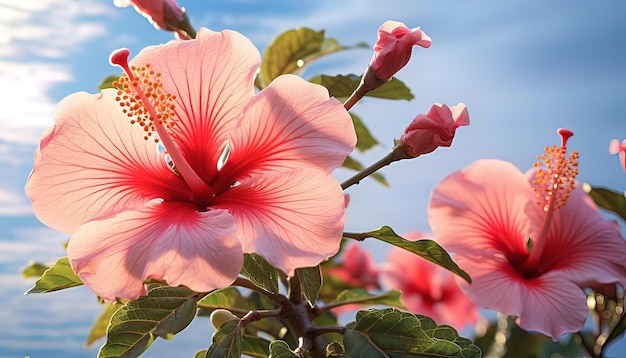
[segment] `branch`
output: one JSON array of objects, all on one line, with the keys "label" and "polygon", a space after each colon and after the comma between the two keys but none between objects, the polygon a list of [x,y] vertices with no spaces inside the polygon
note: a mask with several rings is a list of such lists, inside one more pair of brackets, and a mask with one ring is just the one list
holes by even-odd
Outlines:
[{"label": "branch", "polygon": [[390,164],[397,159],[394,159],[393,152],[391,152],[375,163],[361,171],[342,183],[341,186],[344,190],[351,186],[355,184],[359,184],[360,181],[366,177],[372,174],[383,167]]}]

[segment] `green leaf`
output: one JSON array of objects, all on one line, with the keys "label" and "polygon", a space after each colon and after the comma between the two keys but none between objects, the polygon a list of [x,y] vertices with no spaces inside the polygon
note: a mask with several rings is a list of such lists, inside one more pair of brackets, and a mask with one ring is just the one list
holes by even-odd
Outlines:
[{"label": "green leaf", "polygon": [[155,337],[170,338],[189,325],[195,316],[197,308],[197,293],[184,287],[158,287],[149,291],[147,296],[140,297],[135,301],[131,301],[116,311],[112,317],[107,334],[107,342],[100,348],[99,358],[112,357],[136,357],[143,353],[151,344]]},{"label": "green leaf", "polygon": [[224,308],[225,309],[239,307],[243,299],[242,295],[238,289],[234,287],[227,287],[227,288],[216,290],[199,300],[197,304],[199,308],[212,309]]},{"label": "green leaf", "polygon": [[[330,95],[338,99],[347,99],[358,86],[360,82],[360,77],[353,74],[345,75],[330,76],[324,75],[316,76],[310,79],[310,82],[322,85],[328,89]],[[413,100],[414,96],[404,82],[401,81],[394,77],[382,86],[373,91],[368,92],[365,96],[373,97],[377,98],[395,100]]]},{"label": "green leaf", "polygon": [[356,289],[351,289],[342,291],[331,304],[335,304],[339,303],[346,304],[380,305],[384,305],[396,307],[403,309],[407,309],[400,300],[401,296],[401,292],[396,290],[391,290],[380,294],[374,295],[369,293],[364,289],[358,288]]},{"label": "green leaf", "polygon": [[372,237],[409,251],[418,255],[436,264],[441,266],[465,279],[469,283],[471,283],[471,277],[464,271],[451,259],[449,255],[439,244],[432,240],[426,240],[410,241],[398,236],[389,226],[385,226],[377,230],[363,234],[364,237]]},{"label": "green leaf", "polygon": [[97,340],[101,338],[106,336],[108,327],[112,316],[118,309],[124,306],[123,304],[119,303],[115,303],[113,304],[106,304],[104,309],[100,315],[96,320],[91,329],[85,343],[85,347],[88,347],[92,344]]},{"label": "green leaf", "polygon": [[36,262],[32,261],[27,264],[27,266],[21,269],[21,273],[23,278],[31,278],[36,277],[38,278],[42,276],[46,270],[48,270],[50,267],[46,265],[39,262]]},{"label": "green leaf", "polygon": [[481,353],[479,349],[473,345],[469,339],[459,337],[456,331],[451,327],[443,325],[438,327],[430,318],[399,311],[399,310],[392,308],[382,310],[370,309],[357,312],[356,322],[350,324],[344,335],[344,344],[346,352],[346,357],[403,357],[407,356],[426,357],[452,357],[475,358],[480,357]]},{"label": "green leaf", "polygon": [[326,87],[329,92],[330,96],[340,99],[345,99],[349,97],[359,85],[360,81],[360,76],[352,74],[346,75],[335,75],[337,76],[319,75],[314,77],[309,80],[311,82]]},{"label": "green leaf", "polygon": [[242,339],[243,335],[242,331],[238,329],[238,325],[239,321],[227,321],[219,327],[213,336],[212,340],[213,342],[206,353],[206,357],[217,358],[239,358],[242,354]]},{"label": "green leaf", "polygon": [[43,274],[40,279],[37,280],[34,286],[24,294],[39,293],[46,293],[83,285],[82,281],[74,272],[71,267],[67,257],[63,257],[58,260],[47,270]]},{"label": "green leaf", "polygon": [[101,81],[102,82],[98,85],[98,89],[101,90],[108,88],[115,88],[112,83],[115,81],[119,81],[120,76],[118,75],[110,75]]},{"label": "green leaf", "polygon": [[404,82],[401,81],[394,77],[391,80],[375,90],[367,93],[366,96],[384,99],[399,100],[405,100],[409,101],[415,98],[414,96]]},{"label": "green leaf", "polygon": [[612,211],[626,221],[626,197],[624,193],[616,192],[606,188],[597,187],[593,187],[589,184],[585,183],[583,185],[583,190],[589,194],[598,206],[609,211]]},{"label": "green leaf", "polygon": [[363,123],[359,117],[351,113],[350,113],[356,133],[357,137],[357,142],[356,147],[360,152],[364,152],[373,147],[379,143],[373,136],[366,126]]},{"label": "green leaf", "polygon": [[313,307],[319,296],[320,291],[322,283],[322,278],[320,265],[315,267],[303,268],[299,268],[295,270],[295,274],[298,276],[303,294],[305,298],[309,303]]},{"label": "green leaf", "polygon": [[290,30],[285,32],[280,35],[266,48],[261,66],[260,77],[257,82],[258,88],[263,88],[280,75],[285,74],[295,74],[300,75],[306,66],[315,60],[332,53],[352,48],[363,47],[368,46],[362,43],[348,47],[341,45],[334,38],[326,38],[323,31],[316,31],[303,27],[302,28]]},{"label": "green leaf", "polygon": [[[350,169],[357,171],[360,171],[364,169],[364,166],[359,162],[350,156],[347,156],[343,164],[342,163],[342,167]],[[381,184],[386,187],[389,187],[389,185],[385,178],[382,174],[378,173],[374,173],[369,176]]]},{"label": "green leaf", "polygon": [[264,358],[269,357],[270,351],[269,349],[270,341],[256,336],[244,335],[243,339],[242,348],[242,352],[246,355],[251,357]]},{"label": "green leaf", "polygon": [[278,281],[279,275],[279,271],[268,263],[264,258],[259,255],[254,253],[244,254],[244,262],[241,274],[249,279],[256,285],[272,293],[279,293],[279,288]]},{"label": "green leaf", "polygon": [[298,355],[293,351],[291,350],[289,346],[285,341],[277,340],[270,343],[269,350],[270,348],[270,354],[272,358],[302,358]]}]

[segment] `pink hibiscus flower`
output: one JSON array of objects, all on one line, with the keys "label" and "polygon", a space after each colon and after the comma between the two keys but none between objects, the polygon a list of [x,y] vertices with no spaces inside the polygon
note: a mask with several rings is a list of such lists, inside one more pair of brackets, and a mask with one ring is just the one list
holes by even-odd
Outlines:
[{"label": "pink hibiscus flower", "polygon": [[[410,312],[429,316],[439,324],[449,324],[459,330],[468,325],[474,325],[478,319],[478,310],[474,303],[465,295],[456,282],[454,275],[450,272],[404,249],[393,247],[388,253],[386,262],[380,266],[380,276],[382,284],[389,289],[396,289],[402,292],[402,302]],[[403,236],[409,240],[418,240],[426,238],[422,233],[414,232]]]},{"label": "pink hibiscus flower", "polygon": [[613,139],[610,143],[609,149],[609,153],[612,154],[618,154],[618,156],[622,167],[626,172],[626,139],[622,141],[621,145],[618,139]]},{"label": "pink hibiscus flower", "polygon": [[472,277],[473,283],[469,285],[461,283],[469,296],[477,305],[517,317],[522,328],[543,333],[556,339],[565,333],[579,331],[583,326],[588,313],[583,287],[611,283],[625,284],[626,245],[615,223],[604,220],[590,197],[583,192],[574,180],[577,173],[577,152],[566,159],[566,141],[573,133],[560,129],[563,140],[561,147],[548,147],[541,159],[546,165],[545,169],[538,166],[524,174],[511,164],[497,160],[480,160],[444,179],[434,190],[429,208],[429,218],[435,237],[447,249],[455,253],[454,260]]},{"label": "pink hibiscus flower", "polygon": [[76,93],[65,98],[58,106],[54,125],[44,133],[26,189],[38,218],[49,227],[71,234],[67,253],[73,268],[87,286],[108,301],[118,297],[135,298],[146,292],[143,283],[147,278],[166,280],[171,286],[184,285],[196,291],[203,292],[230,285],[241,271],[244,252],[256,252],[290,276],[297,267],[315,266],[338,251],[345,217],[345,202],[341,187],[329,173],[340,166],[355,144],[356,138],[350,117],[339,102],[329,97],[326,89],[290,75],[279,77],[258,94],[254,94],[254,77],[260,63],[260,54],[248,39],[234,31],[214,32],[202,28],[196,40],[186,41],[175,40],[163,45],[145,48],[128,64],[128,50],[112,54],[112,61],[126,69],[119,83],[125,90],[106,89],[99,94]]},{"label": "pink hibiscus flower", "polygon": [[337,277],[349,286],[358,287],[366,289],[374,289],[379,288],[378,277],[378,270],[373,261],[370,252],[361,249],[357,243],[350,243],[343,253],[340,266],[328,268],[328,273]]}]

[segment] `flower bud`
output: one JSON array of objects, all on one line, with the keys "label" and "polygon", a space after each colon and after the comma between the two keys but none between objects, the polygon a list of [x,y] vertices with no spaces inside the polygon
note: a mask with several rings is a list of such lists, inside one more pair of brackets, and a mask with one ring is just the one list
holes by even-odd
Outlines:
[{"label": "flower bud", "polygon": [[384,23],[378,30],[378,39],[374,47],[374,53],[370,62],[369,66],[376,75],[372,80],[385,81],[389,80],[402,68],[407,64],[411,56],[412,48],[415,44],[425,48],[430,47],[432,41],[419,27],[410,29],[403,23],[389,20]]},{"label": "flower bud", "polygon": [[189,39],[195,36],[195,30],[192,29],[184,10],[180,8],[175,0],[114,0],[114,4],[118,7],[127,7],[132,4],[138,12],[145,17],[158,29],[176,32],[178,37],[184,39]]},{"label": "flower bud", "polygon": [[469,125],[469,115],[464,103],[459,103],[457,106],[449,107],[444,104],[434,104],[431,108],[428,114],[420,114],[411,122],[404,132],[393,151],[406,158],[413,158],[434,151],[437,147],[442,146],[449,147],[454,137],[456,129],[461,126]]},{"label": "flower bud", "polygon": [[223,324],[228,321],[235,320],[239,320],[239,318],[226,309],[216,309],[211,313],[210,318],[211,323],[215,329],[217,329]]},{"label": "flower bud", "polygon": [[610,143],[609,149],[609,153],[612,154],[618,154],[621,166],[626,172],[626,139],[624,140],[620,143],[618,139],[613,139]]}]

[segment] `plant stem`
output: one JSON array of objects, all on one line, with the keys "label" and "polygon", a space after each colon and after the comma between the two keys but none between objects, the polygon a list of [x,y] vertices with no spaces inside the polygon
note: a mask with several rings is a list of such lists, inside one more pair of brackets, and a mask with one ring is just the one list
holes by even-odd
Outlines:
[{"label": "plant stem", "polygon": [[343,235],[343,237],[353,239],[359,241],[364,241],[366,238],[370,237],[362,233],[358,233],[344,232]]},{"label": "plant stem", "polygon": [[375,163],[361,171],[342,183],[341,186],[344,190],[351,186],[355,184],[359,184],[360,181],[366,177],[372,174],[378,170],[390,164],[397,159],[394,158],[394,154],[395,153],[391,152]]},{"label": "plant stem", "polygon": [[296,352],[304,354],[308,350],[314,358],[324,358],[326,348],[324,340],[319,337],[312,337],[307,334],[313,327],[311,320],[312,318],[310,305],[303,297],[300,280],[297,275],[289,278],[288,300],[290,304],[287,308],[282,316],[295,339],[299,342],[299,346]]}]

